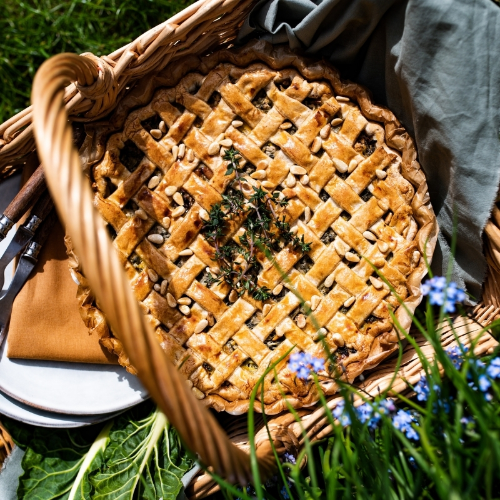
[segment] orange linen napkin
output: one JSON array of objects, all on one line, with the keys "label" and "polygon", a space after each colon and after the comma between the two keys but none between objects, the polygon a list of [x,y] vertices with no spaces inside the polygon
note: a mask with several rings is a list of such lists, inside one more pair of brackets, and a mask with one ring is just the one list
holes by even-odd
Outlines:
[{"label": "orange linen napkin", "polygon": [[29,279],[15,300],[8,335],[8,350],[7,354],[9,358],[18,358],[106,364],[117,364],[117,358],[100,345],[97,335],[90,335],[80,316],[76,298],[77,286],[73,281],[69,272],[64,237],[64,229],[58,221],[40,253],[38,261]]}]

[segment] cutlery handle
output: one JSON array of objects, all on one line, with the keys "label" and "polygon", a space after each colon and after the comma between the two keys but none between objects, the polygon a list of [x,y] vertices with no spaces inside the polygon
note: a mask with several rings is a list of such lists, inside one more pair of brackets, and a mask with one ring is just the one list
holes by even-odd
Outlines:
[{"label": "cutlery handle", "polygon": [[45,176],[42,166],[40,165],[5,210],[3,215],[6,217],[14,224],[19,220],[33,202],[38,199],[44,190],[46,190]]},{"label": "cutlery handle", "polygon": [[24,250],[23,256],[30,257],[36,261],[38,259],[38,255],[42,247],[46,241],[51,231],[56,219],[56,215],[55,210],[52,209],[49,214],[45,217],[43,221],[38,228],[35,235],[32,240],[28,245],[25,251]]}]

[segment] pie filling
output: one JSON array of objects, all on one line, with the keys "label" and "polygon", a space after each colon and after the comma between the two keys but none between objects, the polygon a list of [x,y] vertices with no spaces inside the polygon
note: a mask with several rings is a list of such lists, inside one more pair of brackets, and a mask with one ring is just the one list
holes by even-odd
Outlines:
[{"label": "pie filling", "polygon": [[307,81],[296,69],[273,70],[260,62],[243,69],[225,62],[206,74],[188,73],[175,88],[158,89],[149,105],[131,112],[122,131],[109,137],[104,157],[92,170],[96,206],[104,218],[131,283],[135,296],[154,327],[163,349],[188,379],[198,398],[219,409],[250,398],[251,391],[269,366],[278,363],[265,378],[264,404],[270,405],[286,396],[299,400],[315,390],[313,382],[300,380],[286,368],[289,354],[301,351],[326,359],[324,341],[332,353],[336,363],[326,363],[319,377],[326,393],[335,391],[334,376],[339,373],[357,373],[377,340],[393,331],[390,315],[409,294],[406,280],[422,259],[415,240],[418,227],[410,204],[414,194],[414,187],[401,175],[401,154],[385,145],[383,126],[366,119],[355,102],[334,93],[328,81]]}]

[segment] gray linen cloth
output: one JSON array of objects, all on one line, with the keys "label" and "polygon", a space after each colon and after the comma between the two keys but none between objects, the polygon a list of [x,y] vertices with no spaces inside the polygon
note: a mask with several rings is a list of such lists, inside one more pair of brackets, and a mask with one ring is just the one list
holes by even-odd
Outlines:
[{"label": "gray linen cloth", "polygon": [[431,199],[440,225],[440,235],[432,266],[435,273],[445,275],[451,254],[450,249],[455,219],[457,246],[452,278],[479,300],[486,269],[482,248],[482,233],[497,193],[500,176],[500,8],[490,0],[265,0],[258,3],[240,31],[240,42],[257,35],[275,44],[285,43],[308,54],[320,54],[339,68],[342,77],[362,84],[372,91],[375,103],[386,105],[391,109],[416,141],[420,162],[427,176]]}]

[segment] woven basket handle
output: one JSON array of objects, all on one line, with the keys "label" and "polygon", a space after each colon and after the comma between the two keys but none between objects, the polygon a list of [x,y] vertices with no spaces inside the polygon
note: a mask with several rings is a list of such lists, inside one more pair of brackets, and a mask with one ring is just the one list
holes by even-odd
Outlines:
[{"label": "woven basket handle", "polygon": [[[32,93],[34,130],[39,157],[44,165],[48,187],[54,199],[57,210],[81,260],[86,277],[115,335],[119,337],[141,381],[190,449],[199,454],[202,462],[213,467],[213,471],[233,482],[244,484],[252,479],[249,456],[233,445],[209,411],[195,397],[183,377],[165,355],[155,337],[152,327],[140,309],[99,214],[93,206],[93,197],[88,181],[84,176],[78,154],[72,143],[72,132],[63,100],[65,86],[76,81],[78,87],[91,86],[99,77],[99,71],[94,58],[69,54],[60,54],[46,61],[36,74]],[[259,466],[264,473],[270,470],[274,461],[272,455],[259,456]]]}]

